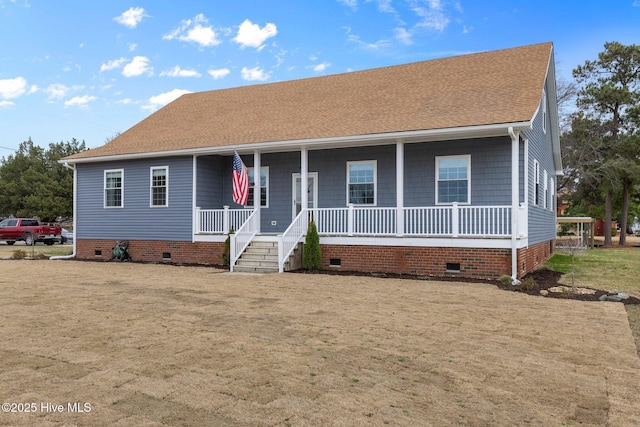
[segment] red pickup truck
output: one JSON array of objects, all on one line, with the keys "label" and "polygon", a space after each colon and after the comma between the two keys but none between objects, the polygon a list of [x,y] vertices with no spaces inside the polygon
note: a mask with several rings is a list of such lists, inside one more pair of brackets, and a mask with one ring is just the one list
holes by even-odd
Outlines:
[{"label": "red pickup truck", "polygon": [[52,245],[56,242],[61,242],[61,227],[53,225],[40,225],[37,219],[17,218],[11,218],[0,221],[0,240],[4,240],[8,245],[12,245],[17,241],[24,241],[29,246],[33,245],[37,242],[42,242],[48,245]]}]

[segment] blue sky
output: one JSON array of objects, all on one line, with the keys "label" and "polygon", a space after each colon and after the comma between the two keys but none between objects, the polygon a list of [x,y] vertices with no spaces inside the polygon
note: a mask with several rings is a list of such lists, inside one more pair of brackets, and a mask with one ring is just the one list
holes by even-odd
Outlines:
[{"label": "blue sky", "polygon": [[172,1],[0,0],[0,157],[10,154],[21,142],[31,138],[37,144],[45,147],[52,142],[84,140],[88,147],[100,146],[119,132],[123,132],[181,94],[185,93],[319,76],[550,41],[554,43],[556,60],[561,77],[571,78],[571,69],[587,60],[595,59],[607,40],[636,45],[640,42],[640,0],[321,0],[262,0],[245,1],[192,0]]}]

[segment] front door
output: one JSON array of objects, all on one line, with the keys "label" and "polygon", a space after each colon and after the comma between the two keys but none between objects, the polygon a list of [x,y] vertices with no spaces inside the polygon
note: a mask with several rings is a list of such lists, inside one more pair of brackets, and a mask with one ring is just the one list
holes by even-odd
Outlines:
[{"label": "front door", "polygon": [[[293,197],[292,210],[292,221],[300,213],[301,209],[302,196],[301,195],[301,173],[294,173],[292,176],[292,193]],[[308,208],[313,209],[317,208],[317,184],[318,172],[310,172],[307,177],[308,181],[306,188],[308,200]]]}]

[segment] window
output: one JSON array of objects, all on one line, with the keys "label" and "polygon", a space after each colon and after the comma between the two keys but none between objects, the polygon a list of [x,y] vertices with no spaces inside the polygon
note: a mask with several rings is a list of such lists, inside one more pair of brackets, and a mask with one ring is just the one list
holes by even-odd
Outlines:
[{"label": "window", "polygon": [[537,160],[534,160],[534,205],[539,205],[539,180],[540,182],[539,175],[539,164]]},{"label": "window", "polygon": [[168,207],[168,166],[162,167],[152,167],[150,171],[150,207]]},{"label": "window", "polygon": [[104,187],[105,191],[104,196],[104,208],[113,207],[123,207],[123,190],[124,172],[123,168],[118,170],[105,170],[104,175]]},{"label": "window", "polygon": [[[260,206],[263,207],[268,207],[269,167],[260,167],[260,201],[261,199]],[[254,203],[254,188],[255,184],[254,175],[254,168],[250,166],[247,170],[249,178],[249,192],[248,199],[246,207],[253,207]]]},{"label": "window", "polygon": [[362,205],[376,205],[376,171],[377,165],[376,161],[361,161],[357,162],[347,162],[347,204]]},{"label": "window", "polygon": [[553,211],[555,208],[555,183],[554,178],[550,178],[550,182],[551,194],[550,204],[549,208]]},{"label": "window", "polygon": [[548,208],[548,178],[547,171],[545,170],[543,175],[544,177],[544,207],[545,209]]},{"label": "window", "polygon": [[466,204],[470,204],[470,155],[454,156],[436,157],[436,204],[448,204],[456,202]]},{"label": "window", "polygon": [[547,130],[547,95],[545,90],[543,90],[543,110],[542,123],[542,127],[545,134]]}]

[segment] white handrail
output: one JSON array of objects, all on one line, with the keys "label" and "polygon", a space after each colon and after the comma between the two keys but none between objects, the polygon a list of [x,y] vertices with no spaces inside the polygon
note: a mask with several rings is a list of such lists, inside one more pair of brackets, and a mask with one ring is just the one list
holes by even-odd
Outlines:
[{"label": "white handrail", "polygon": [[283,272],[285,263],[288,258],[293,252],[295,248],[307,231],[309,222],[309,212],[307,209],[303,209],[296,217],[284,233],[280,236],[278,244],[279,268],[279,272]]},{"label": "white handrail", "polygon": [[236,233],[230,235],[230,271],[233,272],[234,265],[255,236],[258,230],[258,215],[256,215],[257,210],[254,210],[244,223],[243,225],[239,227]]}]

